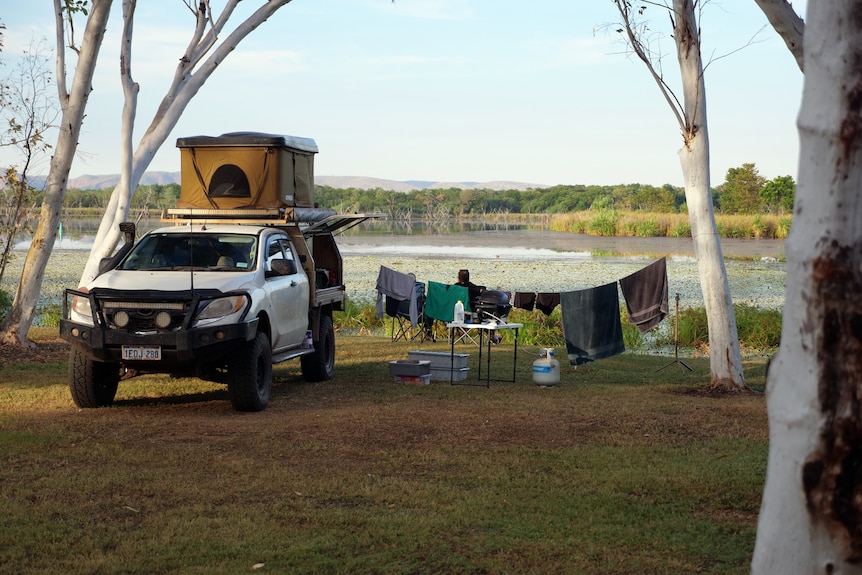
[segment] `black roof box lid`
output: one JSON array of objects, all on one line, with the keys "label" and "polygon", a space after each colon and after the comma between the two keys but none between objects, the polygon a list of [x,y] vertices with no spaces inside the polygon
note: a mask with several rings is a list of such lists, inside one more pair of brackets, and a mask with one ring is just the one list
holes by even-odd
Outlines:
[{"label": "black roof box lid", "polygon": [[197,136],[178,138],[176,145],[179,148],[222,147],[270,147],[289,148],[300,151],[314,153],[319,152],[314,139],[284,135],[280,135],[255,132],[231,132],[216,137],[208,136]]}]

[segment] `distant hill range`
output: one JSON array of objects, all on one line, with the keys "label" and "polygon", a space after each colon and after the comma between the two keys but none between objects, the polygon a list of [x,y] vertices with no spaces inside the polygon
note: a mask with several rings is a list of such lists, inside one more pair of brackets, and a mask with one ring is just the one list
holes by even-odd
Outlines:
[{"label": "distant hill range", "polygon": [[[340,189],[352,188],[359,189],[379,189],[402,192],[426,189],[447,189],[451,188],[462,189],[517,190],[538,189],[549,187],[544,185],[505,181],[477,182],[446,182],[413,180],[399,181],[368,177],[338,176],[315,176],[315,184]],[[120,179],[118,174],[110,175],[85,175],[70,179],[67,187],[85,190],[101,189],[114,187]],[[161,184],[180,184],[180,172],[146,172],[141,180],[141,185]],[[44,185],[45,177],[34,177],[31,181],[36,188]]]}]

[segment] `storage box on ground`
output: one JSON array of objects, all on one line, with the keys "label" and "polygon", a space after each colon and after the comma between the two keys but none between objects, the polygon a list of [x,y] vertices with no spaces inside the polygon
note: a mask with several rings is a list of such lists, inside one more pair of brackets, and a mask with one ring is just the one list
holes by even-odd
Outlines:
[{"label": "storage box on ground", "polygon": [[400,376],[417,377],[430,374],[431,362],[426,360],[419,360],[411,358],[406,360],[395,360],[389,362],[391,376]]},{"label": "storage box on ground", "polygon": [[462,353],[451,354],[447,352],[439,352],[416,350],[408,351],[408,356],[411,360],[426,361],[430,362],[430,374],[432,380],[453,381],[462,381],[466,379],[468,370],[467,363],[470,354]]},{"label": "storage box on ground", "polygon": [[400,383],[414,385],[429,385],[431,380],[431,374],[427,374],[419,376],[404,376],[406,375],[395,376],[396,383]]}]

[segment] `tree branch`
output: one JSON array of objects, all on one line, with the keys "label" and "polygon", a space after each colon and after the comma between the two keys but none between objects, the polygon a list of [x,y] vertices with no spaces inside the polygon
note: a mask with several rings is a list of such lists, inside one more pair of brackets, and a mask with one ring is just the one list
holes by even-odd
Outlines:
[{"label": "tree branch", "polygon": [[804,72],[803,38],[805,27],[804,21],[796,12],[788,0],[755,0],[776,32],[783,38],[788,48],[795,59],[800,71]]}]

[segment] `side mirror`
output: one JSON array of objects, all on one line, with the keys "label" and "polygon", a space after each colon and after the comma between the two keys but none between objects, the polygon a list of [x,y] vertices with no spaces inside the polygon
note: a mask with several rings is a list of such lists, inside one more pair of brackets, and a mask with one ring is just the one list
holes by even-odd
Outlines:
[{"label": "side mirror", "polygon": [[287,275],[292,275],[297,273],[296,263],[292,260],[276,259],[271,261],[271,267],[272,275],[282,276]]}]

